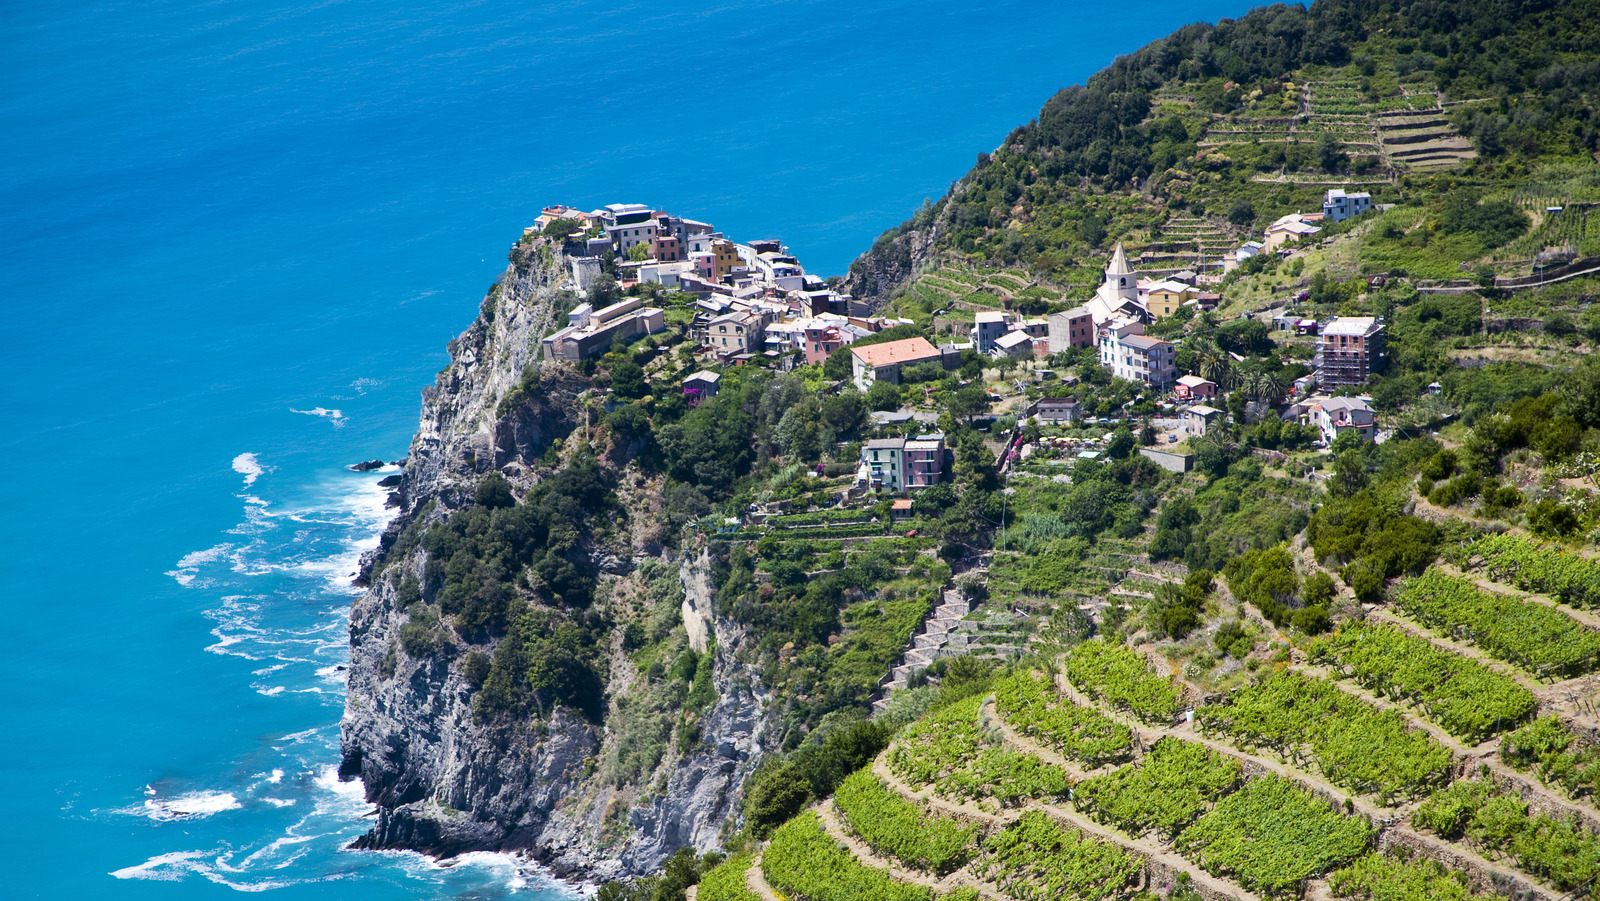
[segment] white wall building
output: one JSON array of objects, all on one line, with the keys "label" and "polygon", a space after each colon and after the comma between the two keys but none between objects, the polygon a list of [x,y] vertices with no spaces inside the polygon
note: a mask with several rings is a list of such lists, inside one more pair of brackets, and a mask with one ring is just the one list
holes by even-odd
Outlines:
[{"label": "white wall building", "polygon": [[1368,211],[1374,207],[1370,192],[1347,193],[1343,188],[1335,188],[1327,191],[1322,211],[1329,222],[1340,222]]},{"label": "white wall building", "polygon": [[1175,345],[1170,342],[1145,336],[1142,322],[1122,319],[1109,323],[1099,330],[1099,361],[1112,371],[1114,377],[1140,382],[1159,388],[1166,388],[1176,380]]},{"label": "white wall building", "polygon": [[981,354],[989,354],[996,340],[1011,330],[1011,314],[1001,311],[981,311],[976,314],[972,335],[976,350]]}]

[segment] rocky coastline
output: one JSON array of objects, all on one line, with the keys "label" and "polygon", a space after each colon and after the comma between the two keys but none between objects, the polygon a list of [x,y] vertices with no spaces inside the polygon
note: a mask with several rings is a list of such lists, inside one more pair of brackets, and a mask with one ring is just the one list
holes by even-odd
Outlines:
[{"label": "rocky coastline", "polygon": [[[477,850],[525,853],[565,880],[591,881],[650,872],[678,848],[715,849],[738,808],[740,789],[765,752],[767,701],[755,672],[735,658],[748,637],[715,614],[704,553],[678,555],[686,619],[700,625],[702,651],[709,634],[716,699],[701,721],[701,741],[685,753],[668,754],[642,784],[608,784],[598,766],[619,739],[607,722],[595,723],[558,705],[542,717],[475,717],[465,647],[456,639],[421,659],[396,650],[408,615],[392,579],[374,577],[384,567],[422,577],[428,556],[420,546],[394,553],[406,529],[419,530],[470,504],[476,484],[495,471],[521,492],[536,483],[535,461],[584,425],[583,395],[590,387],[580,373],[563,366],[537,367],[541,337],[556,319],[569,264],[559,245],[539,239],[512,247],[511,264],[486,298],[474,323],[450,345],[452,362],[424,392],[419,427],[389,501],[401,509],[363,563],[360,582],[369,589],[351,608],[347,705],[341,725],[342,779],[360,779],[378,814],[372,830],[353,844],[355,848],[412,850],[444,859]],[[642,540],[627,547],[593,547],[605,581],[627,579],[645,559],[660,559],[660,545]],[[614,707],[636,678],[618,640],[611,649],[608,701]]]}]

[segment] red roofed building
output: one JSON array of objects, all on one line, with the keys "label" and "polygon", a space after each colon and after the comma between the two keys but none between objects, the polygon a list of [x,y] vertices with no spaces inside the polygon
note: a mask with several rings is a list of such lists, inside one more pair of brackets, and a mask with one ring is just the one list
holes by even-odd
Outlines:
[{"label": "red roofed building", "polygon": [[942,353],[922,336],[860,347],[851,346],[853,382],[864,393],[877,381],[882,380],[895,384],[900,382],[901,366],[931,361],[942,362]]}]

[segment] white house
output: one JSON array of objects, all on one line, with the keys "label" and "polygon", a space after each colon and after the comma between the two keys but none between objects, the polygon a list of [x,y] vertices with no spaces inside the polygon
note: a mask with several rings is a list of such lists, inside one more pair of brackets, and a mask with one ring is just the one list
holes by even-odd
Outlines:
[{"label": "white house", "polygon": [[1321,219],[1321,214],[1314,215],[1295,213],[1282,216],[1266,229],[1264,245],[1266,251],[1274,251],[1286,243],[1298,240],[1319,233],[1322,228],[1311,224],[1311,221]]},{"label": "white house", "polygon": [[1371,210],[1373,206],[1371,195],[1367,192],[1347,193],[1343,188],[1334,188],[1327,191],[1322,210],[1327,220],[1337,223]]},{"label": "white house", "polygon": [[982,354],[989,354],[996,340],[1011,330],[1011,314],[1003,311],[981,311],[976,314],[972,335],[976,350]]},{"label": "white house", "polygon": [[1330,445],[1339,435],[1353,430],[1366,440],[1373,440],[1376,430],[1374,413],[1363,399],[1348,397],[1335,397],[1306,404],[1310,421],[1320,430],[1324,442]]},{"label": "white house", "polygon": [[1100,362],[1112,371],[1114,377],[1137,381],[1159,388],[1165,388],[1176,380],[1176,346],[1171,342],[1144,336],[1143,324],[1135,320],[1118,319],[1099,329],[1099,350]]}]

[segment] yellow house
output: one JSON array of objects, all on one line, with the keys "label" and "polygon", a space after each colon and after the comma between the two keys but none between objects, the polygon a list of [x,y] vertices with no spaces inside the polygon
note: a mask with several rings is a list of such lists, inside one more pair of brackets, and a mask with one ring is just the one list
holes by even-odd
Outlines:
[{"label": "yellow house", "polygon": [[1197,296],[1197,290],[1192,286],[1170,280],[1166,280],[1151,286],[1147,295],[1146,305],[1151,317],[1158,319],[1172,315],[1183,305]]},{"label": "yellow house", "polygon": [[712,242],[712,251],[715,255],[715,279],[719,281],[726,277],[735,268],[742,264],[735,245],[732,241],[718,239]]}]

